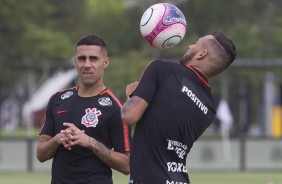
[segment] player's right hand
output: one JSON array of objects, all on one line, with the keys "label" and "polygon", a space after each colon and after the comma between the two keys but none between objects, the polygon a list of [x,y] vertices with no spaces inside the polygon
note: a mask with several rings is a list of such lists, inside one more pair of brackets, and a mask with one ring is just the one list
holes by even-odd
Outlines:
[{"label": "player's right hand", "polygon": [[55,135],[57,136],[54,137],[56,141],[58,144],[62,144],[66,149],[71,150],[71,141],[69,137],[68,138],[67,134],[61,132]]}]

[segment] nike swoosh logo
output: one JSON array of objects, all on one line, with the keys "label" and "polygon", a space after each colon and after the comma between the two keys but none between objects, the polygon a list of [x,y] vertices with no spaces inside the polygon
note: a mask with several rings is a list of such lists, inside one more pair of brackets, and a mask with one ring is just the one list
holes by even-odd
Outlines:
[{"label": "nike swoosh logo", "polygon": [[58,110],[57,109],[56,114],[61,114],[68,111],[69,110]]}]

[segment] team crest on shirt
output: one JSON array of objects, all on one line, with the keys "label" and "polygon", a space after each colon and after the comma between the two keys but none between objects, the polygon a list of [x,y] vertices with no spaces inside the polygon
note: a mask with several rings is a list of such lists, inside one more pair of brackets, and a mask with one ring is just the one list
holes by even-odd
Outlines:
[{"label": "team crest on shirt", "polygon": [[95,108],[89,109],[91,108],[88,108],[85,110],[86,114],[82,117],[81,124],[85,125],[87,127],[96,127],[98,123],[99,122],[98,117],[99,116],[102,114],[100,110],[98,110]]},{"label": "team crest on shirt", "polygon": [[100,105],[105,106],[111,106],[112,104],[112,102],[110,98],[108,97],[103,97],[98,100],[98,101]]}]

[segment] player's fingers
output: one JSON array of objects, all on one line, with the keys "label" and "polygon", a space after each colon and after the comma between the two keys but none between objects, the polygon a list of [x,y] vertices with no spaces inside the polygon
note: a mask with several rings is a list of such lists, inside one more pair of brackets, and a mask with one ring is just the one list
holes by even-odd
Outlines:
[{"label": "player's fingers", "polygon": [[71,146],[72,146],[71,142],[66,142],[63,144],[66,149],[71,150]]},{"label": "player's fingers", "polygon": [[89,136],[85,134],[78,134],[74,136],[73,137],[71,145],[73,145],[71,146],[77,145],[84,146],[82,147],[87,147],[89,144],[89,138],[88,138]]},{"label": "player's fingers", "polygon": [[72,123],[64,122],[63,125],[69,128],[76,128],[76,126]]},{"label": "player's fingers", "polygon": [[132,84],[135,86],[137,86],[139,83],[139,81],[136,81]]},{"label": "player's fingers", "polygon": [[71,146],[72,146],[71,142],[72,142],[71,138],[71,134],[61,134],[60,142],[66,149],[71,150]]},{"label": "player's fingers", "polygon": [[61,130],[60,132],[65,135],[71,134],[72,132],[72,130],[70,129],[64,129],[66,130]]},{"label": "player's fingers", "polygon": [[64,142],[68,139],[64,133],[58,133],[54,138],[56,142],[60,144],[64,144]]},{"label": "player's fingers", "polygon": [[85,132],[86,131],[82,130],[76,128],[71,130],[71,135],[75,136],[76,135],[85,134]]},{"label": "player's fingers", "polygon": [[66,143],[69,139],[67,135],[68,134],[64,134],[62,133],[60,137],[60,139],[59,139],[61,144],[65,144],[65,141]]},{"label": "player's fingers", "polygon": [[61,130],[62,137],[64,140],[65,141],[71,140],[73,136],[73,132],[70,130]]},{"label": "player's fingers", "polygon": [[72,134],[71,140],[74,141],[80,140],[82,138],[86,136],[86,134],[84,132],[86,131],[82,130],[77,130],[73,133],[75,134]]},{"label": "player's fingers", "polygon": [[81,130],[74,126],[72,126],[64,130],[61,130],[61,133],[67,134],[71,134],[74,135],[81,132],[86,132],[83,130]]}]

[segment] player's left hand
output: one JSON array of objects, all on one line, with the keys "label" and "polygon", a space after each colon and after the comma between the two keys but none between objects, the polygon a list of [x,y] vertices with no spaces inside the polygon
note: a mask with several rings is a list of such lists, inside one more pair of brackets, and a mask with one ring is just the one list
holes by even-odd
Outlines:
[{"label": "player's left hand", "polygon": [[89,145],[89,137],[85,132],[84,130],[81,130],[74,125],[75,124],[69,123],[63,123],[63,125],[67,127],[65,130],[61,130],[61,133],[65,134],[69,139],[70,141],[70,146],[79,145],[84,147],[88,147]]},{"label": "player's left hand", "polygon": [[140,82],[136,81],[135,82],[128,84],[126,88],[126,96],[129,97],[130,95],[131,94],[132,94],[134,90],[135,90],[139,83]]}]

